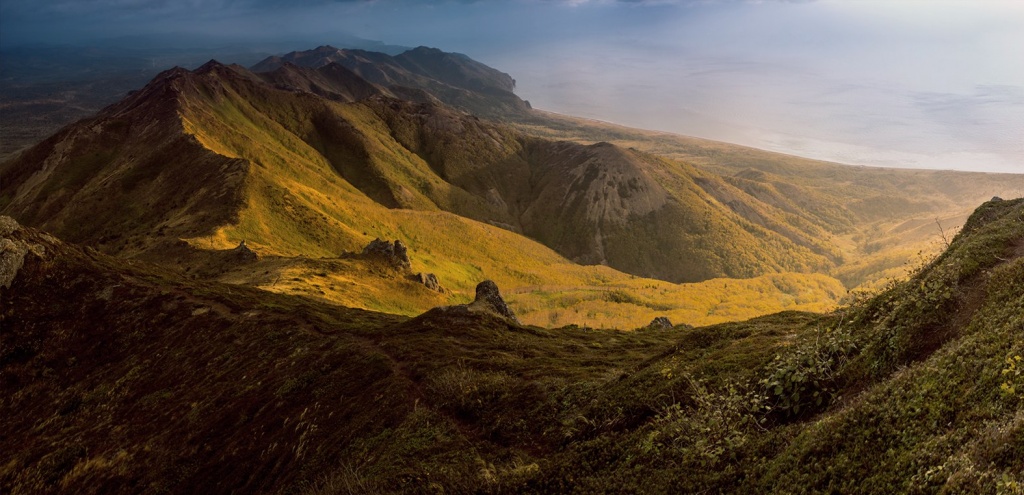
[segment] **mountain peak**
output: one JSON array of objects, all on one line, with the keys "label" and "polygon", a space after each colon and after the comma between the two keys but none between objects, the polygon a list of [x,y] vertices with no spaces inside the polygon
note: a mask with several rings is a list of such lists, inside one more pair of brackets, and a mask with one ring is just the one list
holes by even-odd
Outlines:
[{"label": "mountain peak", "polygon": [[398,57],[407,56],[442,58],[454,58],[464,62],[466,61],[474,63],[478,63],[470,57],[464,54],[455,52],[446,52],[437,48],[425,46],[420,46],[406,51],[396,56]]},{"label": "mountain peak", "polygon": [[437,48],[425,46],[422,45],[405,52],[403,53],[413,53],[442,54],[446,53]]},{"label": "mountain peak", "polygon": [[186,76],[192,73],[190,70],[180,66],[175,66],[157,74],[150,82],[149,85],[159,82],[171,80]]},{"label": "mountain peak", "polygon": [[193,72],[197,74],[204,74],[215,70],[221,68],[228,67],[215,59],[211,59],[199,67]]}]

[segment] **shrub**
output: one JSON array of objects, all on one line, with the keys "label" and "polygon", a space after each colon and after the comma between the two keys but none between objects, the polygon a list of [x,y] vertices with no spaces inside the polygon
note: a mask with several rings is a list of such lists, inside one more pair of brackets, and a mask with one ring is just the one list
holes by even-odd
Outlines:
[{"label": "shrub", "polygon": [[790,348],[785,354],[779,354],[767,367],[754,390],[753,404],[757,412],[763,415],[762,422],[769,417],[788,419],[820,411],[833,401],[839,392],[838,374],[857,350],[857,345],[849,329],[840,323],[836,328],[816,331],[813,340],[807,339]]}]

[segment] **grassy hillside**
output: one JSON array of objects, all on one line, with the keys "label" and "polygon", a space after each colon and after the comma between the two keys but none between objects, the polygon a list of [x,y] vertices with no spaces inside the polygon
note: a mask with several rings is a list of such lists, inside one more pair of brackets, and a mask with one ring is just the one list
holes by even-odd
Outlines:
[{"label": "grassy hillside", "polygon": [[[119,256],[136,257],[188,269],[244,240],[271,263],[212,273],[222,280],[287,292],[299,292],[354,307],[412,315],[444,302],[463,302],[479,280],[490,277],[511,290],[525,320],[534,323],[638,327],[663,314],[697,325],[791,308],[817,311],[837,303],[843,292],[836,282],[804,273],[831,264],[818,245],[799,246],[783,235],[739,217],[700,191],[693,181],[718,179],[610,145],[584,146],[523,138],[512,130],[434,105],[371,97],[358,103],[268,86],[266,80],[295,85],[308,75],[309,90],[343,84],[359,89],[350,77],[294,68],[259,77],[240,68],[210,63],[193,72],[178,69],[162,74],[151,85],[93,119],[74,126],[0,168],[4,184],[2,209],[23,221]],[[398,277],[382,277],[363,265],[338,261],[341,252],[356,252],[374,238],[401,239],[414,251],[413,271],[435,273],[449,292],[443,297]],[[683,280],[701,280],[724,276],[767,277],[733,284],[731,293],[653,281],[633,282],[634,277],[603,267],[581,267],[564,258],[567,253],[589,263],[603,262],[644,275]],[[624,299],[598,311],[588,306],[593,297],[573,295],[578,290],[610,292],[639,284],[658,288],[636,299]],[[514,232],[525,232],[559,250],[562,255]],[[547,298],[561,299],[557,308],[545,308],[536,304]],[[565,305],[578,298],[579,308]]]},{"label": "grassy hillside", "polygon": [[192,136],[184,132],[176,119],[176,102],[172,89],[165,83],[183,77],[187,70],[165,72],[158,81],[107,110],[102,116],[70,126],[14,159],[0,165],[0,180],[5,184],[0,194],[0,210],[32,225],[43,226],[71,241],[88,243],[107,252],[131,255],[146,251],[155,245],[197,235],[233,221],[242,202],[242,186],[251,164],[231,157],[211,153]]},{"label": "grassy hillside", "polygon": [[1024,469],[1024,380],[1018,355],[1024,355],[1024,199],[983,204],[944,254],[911,278],[862,303],[825,315],[790,312],[703,328],[623,332],[572,327],[551,330],[520,326],[484,314],[432,311],[412,319],[341,308],[305,298],[182,279],[179,275],[144,263],[131,263],[62,243],[46,235],[0,221],[5,246],[0,356],[7,433],[0,441],[0,487],[7,493],[120,491],[350,493],[592,493],[729,492],[733,493],[904,492],[1019,493]]},{"label": "grassy hillside", "polygon": [[[0,493],[864,493],[1021,493],[1024,469],[1024,199],[986,202],[971,213],[966,206],[979,197],[1013,194],[1021,177],[846,167],[703,141],[540,115],[511,127],[481,120],[423,98],[393,99],[405,89],[362,81],[355,69],[283,67],[266,75],[212,62],[195,71],[168,70],[142,90],[0,166],[0,211],[50,234],[0,218]],[[387,62],[418,78],[434,73],[457,96],[484,76],[504,92],[508,77],[431,50],[418,50]],[[468,303],[481,279],[496,281],[521,322],[446,306]],[[411,268],[397,268],[357,253],[374,238],[399,239],[410,248]],[[413,276],[434,273],[445,290],[430,290]],[[901,281],[881,279],[904,272],[914,259],[918,268]],[[678,325],[670,329],[646,324],[663,315]],[[347,53],[370,71],[369,54]],[[877,289],[879,294],[846,293],[852,287]],[[258,255],[235,249],[242,241]]]},{"label": "grassy hillside", "polygon": [[[636,274],[674,281],[697,281],[721,276],[746,277],[789,271],[809,272],[833,265],[827,244],[815,241],[818,228],[765,220],[747,221],[695,185],[702,181],[727,187],[717,178],[608,145],[587,147],[522,138],[511,130],[439,107],[380,98],[350,104],[291,90],[275,89],[244,69],[211,63],[192,73],[181,70],[166,72],[144,90],[87,124],[76,125],[4,167],[6,212],[74,240],[98,243],[117,236],[120,242],[104,249],[134,255],[182,238],[217,237],[210,225],[222,224],[235,242],[243,237],[270,254],[318,256],[358,249],[372,230],[381,235],[380,221],[395,214],[382,207],[449,212],[526,234],[579,263],[608,265]],[[196,204],[182,204],[188,188],[213,196]],[[167,178],[181,175],[195,180],[170,183]],[[120,204],[139,205],[145,212],[116,207]],[[99,209],[100,215],[86,214],[82,204]],[[185,172],[195,167],[213,176]],[[196,166],[202,160],[225,163]],[[745,202],[746,209],[768,208]],[[218,174],[231,180],[218,184]],[[209,216],[194,210],[210,208]]]},{"label": "grassy hillside", "polygon": [[961,226],[976,205],[993,197],[1020,197],[1024,188],[1024,176],[1013,174],[989,174],[946,171],[894,169],[850,166],[808,159],[713,141],[667,133],[634,129],[596,121],[534,111],[530,118],[520,119],[514,127],[527,134],[550,139],[563,139],[583,143],[607,142],[643,151],[674,162],[697,168],[725,182],[730,187],[723,187],[719,181],[701,184],[707,192],[742,216],[753,222],[778,222],[781,226],[772,229],[786,236],[787,226],[797,226],[811,238],[795,237],[796,243],[810,247],[809,242],[821,243],[828,247],[815,251],[841,260],[829,273],[843,281],[847,288],[879,289],[890,279],[904,276],[907,268],[941,251],[943,233],[948,239]]},{"label": "grassy hillside", "polygon": [[784,315],[696,330],[622,383],[602,387],[604,394],[587,410],[599,415],[620,410],[638,397],[669,397],[640,428],[621,430],[611,425],[635,419],[626,412],[598,418],[606,423],[571,447],[550,474],[532,486],[539,492],[668,492],[815,493],[833,491],[845,493],[1020,493],[1024,441],[1020,438],[1022,402],[1018,365],[1024,327],[1024,299],[1020,289],[1024,274],[1024,201],[984,204],[947,251],[911,279],[862,304],[825,316]]},{"label": "grassy hillside", "polygon": [[[720,144],[552,119],[521,128],[531,133],[573,138],[606,137],[625,145],[643,145],[664,157],[604,142],[586,144],[542,139],[432,103],[402,101],[338,64],[313,69],[287,65],[263,75],[212,62],[194,71],[174,69],[97,117],[72,126],[0,168],[0,210],[22,221],[111,254],[163,263],[195,275],[287,293],[300,293],[349,306],[413,316],[440,303],[465,302],[478,280],[492,278],[508,289],[524,320],[533,324],[636,328],[661,315],[698,326],[788,309],[821,311],[833,307],[850,288],[873,290],[904,274],[909,263],[936,251],[945,224],[950,236],[966,215],[955,208],[992,183],[1011,188],[1015,176],[873,171],[809,161]],[[383,275],[365,264],[339,259],[378,238],[403,240],[413,251],[413,272]],[[243,240],[266,259],[257,265],[201,267]],[[407,277],[418,272],[435,273],[448,290],[444,295],[421,288]],[[973,185],[956,194],[944,184],[966,180]],[[649,279],[704,283],[675,285]]]}]

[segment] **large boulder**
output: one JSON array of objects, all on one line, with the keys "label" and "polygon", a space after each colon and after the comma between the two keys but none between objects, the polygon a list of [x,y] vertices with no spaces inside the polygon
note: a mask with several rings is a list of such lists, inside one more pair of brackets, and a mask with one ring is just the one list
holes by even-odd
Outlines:
[{"label": "large boulder", "polygon": [[641,331],[654,331],[677,330],[685,330],[695,328],[688,324],[673,324],[667,316],[657,316],[647,325],[636,330]]},{"label": "large boulder", "polygon": [[497,285],[493,281],[487,280],[477,285],[475,300],[469,304],[436,307],[418,317],[427,321],[434,320],[443,321],[445,326],[451,326],[453,319],[466,318],[473,318],[477,315],[484,313],[503,319],[510,323],[520,325],[519,321],[500,295]]},{"label": "large boulder", "polygon": [[659,330],[670,329],[674,326],[666,316],[660,316],[653,319],[647,328]]},{"label": "large boulder", "polygon": [[477,285],[475,299],[469,306],[470,311],[483,311],[495,314],[518,324],[518,319],[504,301],[496,284],[490,280],[485,280]]},{"label": "large boulder", "polygon": [[414,279],[429,289],[437,292],[444,293],[445,289],[440,284],[436,276],[432,273],[423,273],[421,272],[414,276]]}]

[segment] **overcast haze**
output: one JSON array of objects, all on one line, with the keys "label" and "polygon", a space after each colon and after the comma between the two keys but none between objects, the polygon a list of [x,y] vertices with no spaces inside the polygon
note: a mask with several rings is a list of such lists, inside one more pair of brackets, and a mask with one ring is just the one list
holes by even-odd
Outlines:
[{"label": "overcast haze", "polygon": [[824,0],[809,2],[760,1],[438,1],[430,2],[305,0],[2,0],[0,7],[0,43],[65,42],[168,33],[182,46],[213,38],[242,41],[300,39],[310,45],[337,43],[344,33],[398,45],[426,45],[463,53],[514,76],[518,94],[540,109],[736,143],[805,156],[855,164],[1013,172],[1024,173],[1024,1],[916,1]]}]

